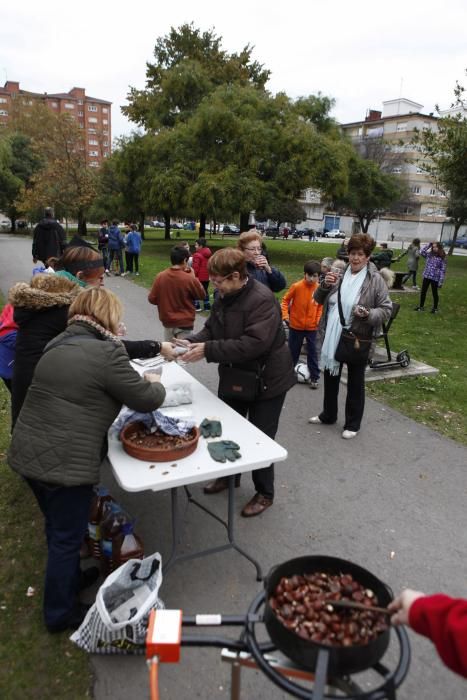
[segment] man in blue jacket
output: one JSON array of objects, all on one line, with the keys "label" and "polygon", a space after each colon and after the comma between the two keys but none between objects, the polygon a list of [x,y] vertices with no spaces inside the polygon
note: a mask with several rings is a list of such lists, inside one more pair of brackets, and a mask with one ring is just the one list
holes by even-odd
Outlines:
[{"label": "man in blue jacket", "polygon": [[133,267],[137,277],[139,274],[139,256],[142,245],[141,235],[137,229],[136,224],[130,224],[130,230],[126,237],[126,273],[133,273]]},{"label": "man in blue jacket", "polygon": [[117,257],[119,266],[119,272],[114,273],[118,276],[124,274],[123,258],[122,251],[125,246],[123,236],[118,226],[118,221],[114,220],[109,228],[108,237],[109,261],[109,269],[111,266],[114,258]]}]

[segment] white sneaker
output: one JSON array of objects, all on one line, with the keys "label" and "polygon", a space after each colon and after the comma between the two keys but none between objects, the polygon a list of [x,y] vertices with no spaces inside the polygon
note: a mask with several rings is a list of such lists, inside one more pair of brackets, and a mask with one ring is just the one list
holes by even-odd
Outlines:
[{"label": "white sneaker", "polygon": [[135,276],[139,276],[139,272],[137,272],[136,271]]},{"label": "white sneaker", "polygon": [[110,276],[110,272],[107,268],[105,271],[106,276],[110,277],[111,275]]},{"label": "white sneaker", "polygon": [[319,416],[312,416],[314,417],[310,417],[308,421],[311,424],[316,424],[314,425],[321,424],[323,423],[319,417]]},{"label": "white sneaker", "polygon": [[343,430],[342,437],[344,439],[352,439],[357,436],[358,432],[358,431]]},{"label": "white sneaker", "polygon": [[124,277],[128,275],[130,273],[126,272],[124,272],[120,274],[122,275],[120,276]]}]

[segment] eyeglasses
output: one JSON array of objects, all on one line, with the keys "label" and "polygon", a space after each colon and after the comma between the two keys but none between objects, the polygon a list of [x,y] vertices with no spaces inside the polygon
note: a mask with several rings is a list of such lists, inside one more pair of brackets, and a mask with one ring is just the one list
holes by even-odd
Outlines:
[{"label": "eyeglasses", "polygon": [[209,280],[216,286],[219,286],[224,281],[232,277],[232,273],[228,274],[228,275],[218,278],[212,277],[214,276],[209,276]]},{"label": "eyeglasses", "polygon": [[254,252],[260,254],[261,252],[261,248],[257,247],[247,247],[243,249],[249,251]]}]

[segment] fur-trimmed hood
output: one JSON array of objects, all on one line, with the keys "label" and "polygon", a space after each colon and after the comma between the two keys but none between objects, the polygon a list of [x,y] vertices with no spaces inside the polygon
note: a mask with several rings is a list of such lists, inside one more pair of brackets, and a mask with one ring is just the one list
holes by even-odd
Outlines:
[{"label": "fur-trimmed hood", "polygon": [[41,310],[58,306],[69,306],[81,291],[81,287],[65,277],[49,274],[43,275],[36,275],[30,283],[20,282],[14,285],[9,291],[8,298],[8,302],[16,308],[21,308],[35,310]]}]

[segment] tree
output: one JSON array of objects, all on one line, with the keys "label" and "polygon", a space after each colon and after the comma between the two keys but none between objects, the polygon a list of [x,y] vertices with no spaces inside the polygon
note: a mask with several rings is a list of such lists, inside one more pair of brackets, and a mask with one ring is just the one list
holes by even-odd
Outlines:
[{"label": "tree", "polygon": [[40,166],[26,183],[17,201],[17,207],[22,211],[34,211],[46,204],[54,206],[56,213],[62,213],[67,216],[76,216],[78,220],[78,232],[83,236],[86,232],[86,213],[96,194],[96,174],[87,166],[84,134],[72,118],[67,114],[56,115],[43,105],[36,104],[29,108],[18,107],[12,119],[12,130],[29,139],[32,152]]},{"label": "tree", "polygon": [[21,186],[21,181],[12,171],[13,156],[10,141],[3,138],[0,142],[0,210],[7,212],[11,202],[14,200]]},{"label": "tree", "polygon": [[454,224],[454,231],[449,252],[451,256],[460,227],[467,222],[467,121],[463,115],[463,98],[465,91],[463,87],[457,83],[455,90],[455,101],[452,107],[459,107],[459,112],[439,119],[437,131],[424,131],[417,134],[414,140],[420,147],[426,158],[424,167],[439,189],[448,196],[447,214]]},{"label": "tree", "polygon": [[9,168],[13,178],[10,183],[10,187],[0,185],[1,198],[2,202],[1,207],[10,219],[12,231],[16,230],[16,221],[20,217],[21,213],[17,206],[17,201],[20,196],[23,189],[28,186],[34,173],[40,168],[40,160],[34,153],[31,147],[30,139],[24,135],[19,133],[8,134],[6,141],[9,146],[10,154]]},{"label": "tree", "polygon": [[377,163],[361,158],[356,152],[350,156],[348,168],[348,188],[344,195],[335,199],[334,204],[336,208],[354,214],[359,220],[362,232],[366,233],[372,221],[383,212],[392,209],[400,199],[403,193],[403,185],[395,176],[382,172]]},{"label": "tree", "polygon": [[129,105],[121,109],[132,121],[149,130],[158,131],[162,128],[170,128],[181,122],[186,121],[195,111],[201,101],[221,85],[251,85],[263,90],[270,74],[260,63],[251,60],[252,48],[247,45],[238,53],[229,54],[221,48],[221,39],[212,30],[202,32],[191,24],[184,24],[178,28],[172,27],[168,35],[157,39],[154,51],[155,63],[147,63],[146,80],[146,90],[131,88],[128,97]]}]

